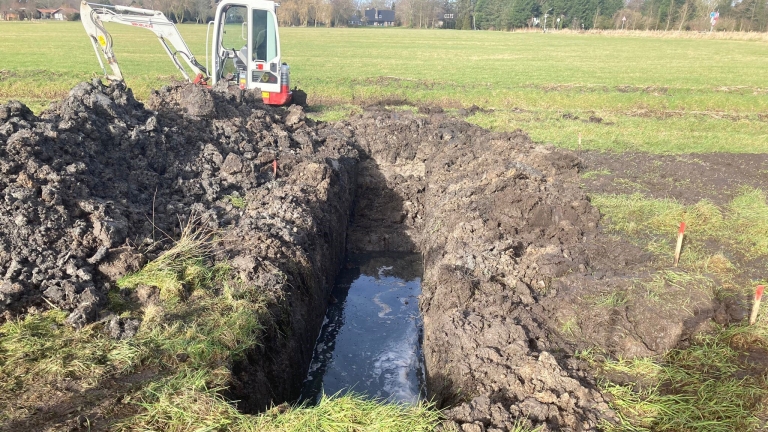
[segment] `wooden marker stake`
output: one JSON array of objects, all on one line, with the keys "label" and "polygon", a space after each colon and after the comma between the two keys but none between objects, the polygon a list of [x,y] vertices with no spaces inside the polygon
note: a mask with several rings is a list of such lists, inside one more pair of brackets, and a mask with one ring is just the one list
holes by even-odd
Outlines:
[{"label": "wooden marker stake", "polygon": [[684,234],[686,226],[685,222],[681,222],[678,234],[674,260],[674,266],[677,267],[678,265],[681,251]]},{"label": "wooden marker stake", "polygon": [[754,325],[757,319],[758,314],[761,300],[764,290],[764,285],[758,285],[755,292],[755,297],[749,324]]},{"label": "wooden marker stake", "polygon": [[582,138],[582,134],[580,133],[579,132],[578,139],[578,153],[582,152],[581,151]]},{"label": "wooden marker stake", "polygon": [[273,177],[276,178],[277,176],[277,162],[276,158],[273,162],[272,166],[273,168]]}]

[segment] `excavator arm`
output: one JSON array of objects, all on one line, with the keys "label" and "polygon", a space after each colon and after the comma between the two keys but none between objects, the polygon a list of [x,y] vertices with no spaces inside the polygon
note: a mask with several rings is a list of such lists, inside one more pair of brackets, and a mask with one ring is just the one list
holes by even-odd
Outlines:
[{"label": "excavator arm", "polygon": [[[82,1],[80,9],[81,20],[94,48],[98,60],[107,78],[111,80],[123,80],[122,74],[114,54],[112,39],[103,24],[105,22],[112,22],[147,29],[153,32],[176,67],[187,80],[191,80],[189,75],[179,60],[179,56],[194,73],[196,82],[201,76],[207,80],[208,74],[204,66],[197,61],[184,41],[175,25],[161,11],[122,6],[103,5]],[[99,51],[101,52],[112,70],[112,74],[108,74]]]}]

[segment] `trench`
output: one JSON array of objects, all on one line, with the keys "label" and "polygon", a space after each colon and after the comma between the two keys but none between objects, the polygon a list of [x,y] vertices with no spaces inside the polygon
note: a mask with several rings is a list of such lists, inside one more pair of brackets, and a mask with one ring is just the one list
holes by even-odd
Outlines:
[{"label": "trench", "polygon": [[424,396],[424,365],[421,347],[422,329],[418,300],[421,290],[422,265],[420,254],[393,252],[349,254],[332,290],[332,296],[313,353],[313,357],[301,393],[300,402],[311,404],[317,403],[322,395],[352,392],[374,398],[406,403],[415,403]]},{"label": "trench", "polygon": [[393,167],[362,152],[357,166],[354,196],[346,232],[345,258],[336,278],[312,354],[306,377],[301,389],[299,401],[306,404],[317,403],[321,396],[350,392],[377,399],[403,403],[415,403],[427,397],[423,343],[423,323],[419,306],[424,269],[422,257],[414,240],[413,224],[407,223],[409,211],[408,198],[397,188],[404,182],[393,179]]},{"label": "trench", "polygon": [[[610,411],[591,377],[567,356],[569,348],[554,330],[568,285],[589,286],[587,242],[596,236],[599,212],[591,206],[577,183],[578,159],[569,153],[536,148],[522,132],[497,136],[465,123],[450,121],[431,126],[422,119],[374,112],[343,131],[343,137],[355,136],[355,157],[327,168],[329,190],[320,195],[319,210],[316,241],[324,247],[311,249],[308,271],[295,280],[309,289],[296,289],[273,337],[250,361],[272,361],[266,380],[246,380],[255,374],[239,374],[242,393],[234,395],[242,400],[250,394],[267,396],[246,407],[259,411],[282,402],[312,404],[321,395],[350,391],[369,397],[409,402],[424,396],[459,425],[514,430],[519,418],[530,418],[532,425],[549,423],[555,430],[592,430]],[[386,278],[399,276],[392,259],[417,256],[420,294],[389,293]],[[385,251],[365,265],[357,254],[379,254]],[[406,285],[417,278],[401,276],[392,283]],[[570,274],[573,281],[556,281]],[[266,382],[270,395],[259,383]]]}]

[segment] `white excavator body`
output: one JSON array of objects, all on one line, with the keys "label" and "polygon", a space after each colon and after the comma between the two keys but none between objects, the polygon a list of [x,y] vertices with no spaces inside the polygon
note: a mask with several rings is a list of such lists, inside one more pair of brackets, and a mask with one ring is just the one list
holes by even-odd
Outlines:
[{"label": "white excavator body", "polygon": [[[104,5],[82,1],[80,10],[82,23],[91,41],[102,69],[109,80],[124,80],[114,53],[112,37],[104,26],[105,22],[117,23],[150,30],[156,35],[163,48],[184,78],[195,83],[215,85],[223,81],[246,90],[259,91],[265,103],[275,105],[285,105],[291,101],[291,93],[289,88],[290,72],[288,65],[281,62],[280,42],[274,1],[262,0],[229,0],[218,3],[214,20],[208,24],[208,38],[212,55],[208,67],[200,64],[184,41],[175,25],[161,11],[122,6]],[[106,69],[104,59],[111,70]]]}]

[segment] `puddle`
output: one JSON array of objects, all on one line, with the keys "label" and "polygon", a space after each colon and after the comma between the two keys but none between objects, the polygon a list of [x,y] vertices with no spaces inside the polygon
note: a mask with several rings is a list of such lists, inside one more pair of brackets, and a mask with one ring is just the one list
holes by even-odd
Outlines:
[{"label": "puddle", "polygon": [[366,396],[413,404],[423,397],[424,381],[423,355],[421,349],[422,327],[418,304],[423,270],[420,254],[388,253],[350,254],[334,286],[332,302],[328,309],[314,350],[312,362],[302,389],[301,402],[315,404],[323,393],[330,395],[350,390]]}]

